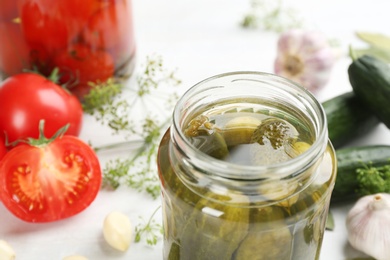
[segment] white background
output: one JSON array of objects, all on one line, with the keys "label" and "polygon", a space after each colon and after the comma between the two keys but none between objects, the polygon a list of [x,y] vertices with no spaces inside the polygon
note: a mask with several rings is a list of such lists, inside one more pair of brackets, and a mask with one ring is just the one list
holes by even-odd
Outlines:
[{"label": "white background", "polygon": [[[163,56],[165,65],[178,69],[178,77],[184,81],[179,91],[184,91],[199,81],[216,74],[233,71],[251,70],[267,72],[273,72],[273,62],[276,55],[277,34],[260,30],[243,29],[239,24],[249,9],[250,0],[133,0],[134,21],[137,44],[137,62],[143,61],[146,56],[155,53]],[[140,222],[140,216],[147,219],[161,202],[146,195],[126,188],[115,191],[101,191],[97,198],[89,208],[75,217],[54,223],[44,224],[33,224],[25,223],[15,218],[0,205],[0,239],[5,239],[12,245],[16,252],[18,260],[43,259],[55,260],[71,254],[80,254],[92,259],[134,259],[139,260],[162,259],[162,243],[161,238],[156,246],[149,246],[144,242],[133,244],[127,252],[119,253],[107,246],[104,241],[101,229],[104,217],[113,210],[118,210],[128,215],[135,226]],[[313,0],[284,0],[302,16],[307,26],[322,31],[330,38],[338,41],[342,55],[335,66],[329,83],[323,91],[318,94],[318,99],[322,101],[347,91],[351,90],[346,69],[352,61],[346,55],[349,45],[358,46],[363,44],[353,35],[357,31],[366,31],[390,34],[389,23],[390,2],[383,0],[364,1],[360,0],[329,0],[325,1]],[[346,205],[332,205],[331,210],[335,218],[335,231],[325,233],[321,256],[321,260],[345,260],[364,255],[348,246],[345,224],[345,217],[352,204]],[[85,117],[81,139],[104,143],[109,143],[113,138],[90,117]],[[390,135],[385,126],[381,125],[372,132],[352,145],[365,144],[390,144]],[[107,158],[101,155],[102,163]],[[159,211],[158,222],[162,218]]]}]

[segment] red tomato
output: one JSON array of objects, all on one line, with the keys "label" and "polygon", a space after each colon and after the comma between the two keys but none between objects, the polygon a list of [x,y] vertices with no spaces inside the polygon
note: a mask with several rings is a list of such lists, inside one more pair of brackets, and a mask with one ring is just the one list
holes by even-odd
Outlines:
[{"label": "red tomato", "polygon": [[1,133],[0,136],[0,162],[1,160],[5,155],[7,153],[7,149],[5,144],[5,140],[3,138]]},{"label": "red tomato", "polygon": [[52,55],[56,51],[66,48],[68,45],[79,41],[79,37],[88,20],[93,14],[113,1],[114,0],[54,0],[20,0],[19,6],[22,28],[27,41],[33,48],[42,49]]},{"label": "red tomato", "polygon": [[80,89],[86,89],[86,93],[90,87],[89,88],[88,82],[104,82],[114,75],[114,61],[110,55],[106,52],[101,50],[93,50],[85,45],[80,44],[76,44],[58,54],[54,59],[54,66],[59,68],[61,77],[59,81],[63,84],[74,82],[74,87],[69,87],[71,91],[79,94],[80,99],[85,93],[79,93]]},{"label": "red tomato", "polygon": [[83,112],[82,107],[78,99],[59,86],[40,75],[32,73],[23,73],[7,78],[0,87],[0,132],[5,132],[8,138],[9,142],[27,138],[39,138],[39,120],[45,119],[45,126],[44,133],[46,137],[50,137],[62,127],[69,123],[70,126],[66,134],[73,135],[78,135],[81,129]]},{"label": "red tomato", "polygon": [[0,70],[8,76],[16,74],[22,72],[22,70],[30,68],[30,64],[29,51],[28,47],[24,40],[19,24],[14,23],[10,22],[0,22],[0,45],[1,43],[0,52]]},{"label": "red tomato", "polygon": [[95,48],[103,49],[109,51],[114,57],[114,59],[120,59],[120,54],[128,56],[132,55],[135,49],[134,35],[132,21],[131,1],[122,0],[118,0],[109,4],[104,8],[102,8],[91,17],[88,23],[83,35],[87,44]]},{"label": "red tomato", "polygon": [[100,188],[102,178],[101,171],[98,159],[92,148],[76,137],[66,135],[56,139],[47,145],[42,147],[37,147],[26,145],[16,147],[8,152],[1,162],[0,169],[0,199],[8,210],[17,217],[25,221],[32,222],[48,222],[70,217],[82,211],[90,205],[95,199]]},{"label": "red tomato", "polygon": [[20,10],[21,26],[27,43],[33,48],[42,49],[51,55],[56,51],[64,48],[74,40],[80,28],[75,28],[73,22],[71,22],[72,16],[64,17],[59,11],[57,2],[52,0],[22,0]]}]

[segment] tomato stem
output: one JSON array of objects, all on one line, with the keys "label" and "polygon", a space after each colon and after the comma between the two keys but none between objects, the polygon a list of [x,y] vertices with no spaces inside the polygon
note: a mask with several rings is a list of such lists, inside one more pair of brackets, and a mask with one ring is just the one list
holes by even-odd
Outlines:
[{"label": "tomato stem", "polygon": [[67,124],[59,129],[52,137],[48,138],[46,138],[44,132],[44,128],[45,120],[41,119],[39,122],[39,136],[36,140],[35,138],[30,138],[30,137],[25,140],[17,140],[11,143],[8,143],[8,139],[6,135],[6,145],[9,146],[15,146],[19,143],[25,143],[30,145],[31,146],[40,147],[45,146],[54,141],[55,139],[60,138],[65,134],[68,129],[70,125],[71,124]]},{"label": "tomato stem", "polygon": [[60,76],[59,72],[59,68],[57,67],[55,67],[52,71],[48,78],[51,81],[56,84],[58,84]]}]

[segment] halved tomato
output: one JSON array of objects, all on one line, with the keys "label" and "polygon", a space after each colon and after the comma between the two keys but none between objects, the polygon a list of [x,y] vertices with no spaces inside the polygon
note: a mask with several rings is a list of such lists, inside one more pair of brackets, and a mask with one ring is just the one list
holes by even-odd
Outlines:
[{"label": "halved tomato", "polygon": [[25,144],[16,147],[8,152],[1,161],[0,168],[0,199],[8,210],[17,217],[28,222],[49,222],[67,218],[79,213],[89,206],[95,199],[100,189],[102,177],[99,161],[95,153],[92,148],[77,137],[65,135],[57,138],[48,144],[40,146],[33,146]]}]

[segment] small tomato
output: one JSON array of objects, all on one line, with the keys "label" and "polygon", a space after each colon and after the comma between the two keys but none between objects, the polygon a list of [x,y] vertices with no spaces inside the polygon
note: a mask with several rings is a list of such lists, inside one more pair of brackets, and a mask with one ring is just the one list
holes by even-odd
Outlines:
[{"label": "small tomato", "polygon": [[32,73],[21,73],[8,78],[3,83],[0,87],[0,132],[5,133],[9,142],[13,142],[17,140],[29,138],[39,138],[39,120],[45,120],[45,136],[52,136],[62,127],[69,123],[70,126],[66,134],[77,136],[81,131],[83,111],[80,103],[77,98],[56,84],[42,76]]}]

